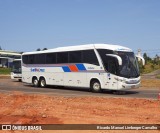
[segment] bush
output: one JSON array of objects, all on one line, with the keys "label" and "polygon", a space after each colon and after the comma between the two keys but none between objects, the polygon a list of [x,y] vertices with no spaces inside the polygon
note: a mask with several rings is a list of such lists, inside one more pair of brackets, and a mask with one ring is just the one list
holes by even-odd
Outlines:
[{"label": "bush", "polygon": [[0,74],[6,74],[4,75],[9,74],[10,74],[11,70],[10,68],[0,68]]}]

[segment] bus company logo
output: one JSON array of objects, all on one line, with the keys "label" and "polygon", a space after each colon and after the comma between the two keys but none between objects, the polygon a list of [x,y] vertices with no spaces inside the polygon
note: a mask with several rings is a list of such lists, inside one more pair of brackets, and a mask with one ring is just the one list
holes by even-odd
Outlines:
[{"label": "bus company logo", "polygon": [[45,69],[37,68],[31,68],[31,72],[45,72]]},{"label": "bus company logo", "polygon": [[117,51],[132,51],[130,49],[122,48],[117,48]]}]

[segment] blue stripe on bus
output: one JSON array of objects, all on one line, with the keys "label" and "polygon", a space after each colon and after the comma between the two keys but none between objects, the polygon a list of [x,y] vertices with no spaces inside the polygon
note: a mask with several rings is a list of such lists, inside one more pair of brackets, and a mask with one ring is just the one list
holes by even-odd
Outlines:
[{"label": "blue stripe on bus", "polygon": [[83,71],[86,70],[85,66],[82,64],[76,64],[77,67],[79,71]]},{"label": "blue stripe on bus", "polygon": [[71,71],[68,66],[62,66],[64,72],[71,72]]}]

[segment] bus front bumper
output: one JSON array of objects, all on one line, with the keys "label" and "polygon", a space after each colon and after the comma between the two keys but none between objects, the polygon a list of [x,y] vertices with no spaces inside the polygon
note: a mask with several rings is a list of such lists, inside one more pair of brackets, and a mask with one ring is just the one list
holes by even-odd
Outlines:
[{"label": "bus front bumper", "polygon": [[136,84],[128,84],[124,83],[120,85],[121,87],[117,89],[120,90],[124,90],[135,89],[140,87],[140,82]]}]

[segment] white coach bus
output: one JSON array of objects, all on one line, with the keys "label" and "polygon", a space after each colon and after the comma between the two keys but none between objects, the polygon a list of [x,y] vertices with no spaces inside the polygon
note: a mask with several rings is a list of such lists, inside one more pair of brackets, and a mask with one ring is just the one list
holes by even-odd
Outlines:
[{"label": "white coach bus", "polygon": [[21,64],[21,59],[14,59],[12,64],[11,75],[11,79],[12,79],[16,80],[21,81],[22,77]]},{"label": "white coach bus", "polygon": [[140,76],[139,69],[136,57],[132,50],[126,47],[121,46],[117,45],[101,44],[87,44],[89,45],[84,45],[63,47],[42,51],[31,52],[27,52],[22,54],[22,82],[30,83],[37,87],[37,86],[44,87],[47,85],[65,86],[80,87],[85,87],[89,88],[94,92],[99,92],[103,89],[114,90],[124,90],[131,89],[139,87],[140,83]]}]

